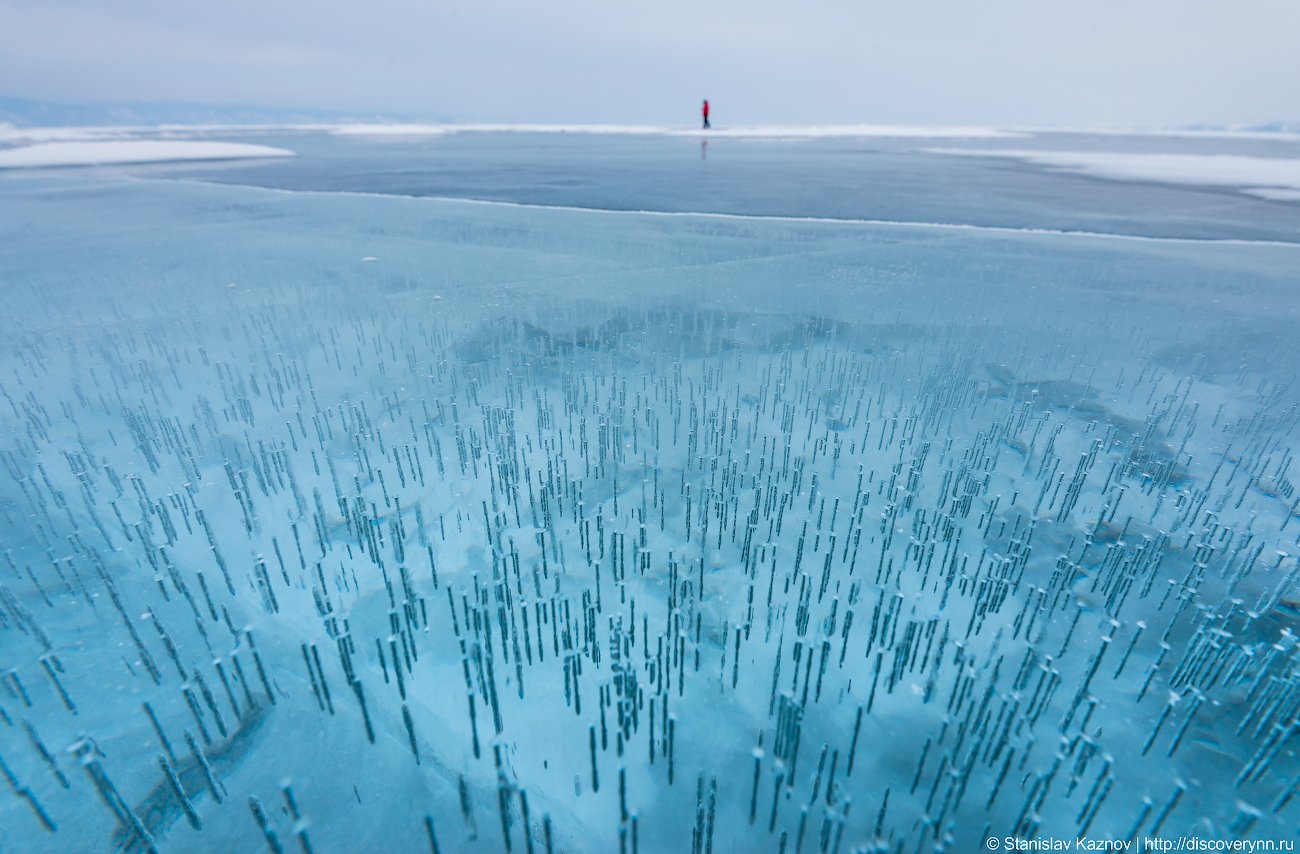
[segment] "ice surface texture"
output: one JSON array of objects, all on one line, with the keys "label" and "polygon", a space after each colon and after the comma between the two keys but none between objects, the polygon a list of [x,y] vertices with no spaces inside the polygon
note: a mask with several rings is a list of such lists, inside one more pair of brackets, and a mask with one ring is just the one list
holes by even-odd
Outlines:
[{"label": "ice surface texture", "polygon": [[631,215],[118,180],[88,174],[4,176],[0,271],[4,281],[0,602],[0,849],[17,851],[486,850],[530,851],[973,850],[987,835],[1289,837],[1297,825],[1297,539],[1294,246],[1127,240],[973,230]]}]

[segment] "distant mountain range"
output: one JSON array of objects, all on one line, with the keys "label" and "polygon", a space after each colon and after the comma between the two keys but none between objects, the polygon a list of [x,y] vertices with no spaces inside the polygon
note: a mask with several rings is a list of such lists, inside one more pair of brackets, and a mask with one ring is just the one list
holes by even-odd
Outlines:
[{"label": "distant mountain range", "polygon": [[0,96],[0,123],[21,127],[93,126],[104,125],[215,124],[280,124],[429,121],[433,119],[402,114],[332,110],[312,110],[243,105],[207,104],[188,102],[153,102],[59,103],[15,97]]}]

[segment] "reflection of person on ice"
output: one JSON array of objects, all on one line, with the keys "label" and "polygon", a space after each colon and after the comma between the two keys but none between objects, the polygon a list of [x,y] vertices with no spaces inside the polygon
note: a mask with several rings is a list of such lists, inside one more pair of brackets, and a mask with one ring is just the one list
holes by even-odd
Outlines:
[{"label": "reflection of person on ice", "polygon": [[710,109],[708,100],[706,98],[703,102],[702,109],[703,129],[709,129],[711,128],[709,117]]}]

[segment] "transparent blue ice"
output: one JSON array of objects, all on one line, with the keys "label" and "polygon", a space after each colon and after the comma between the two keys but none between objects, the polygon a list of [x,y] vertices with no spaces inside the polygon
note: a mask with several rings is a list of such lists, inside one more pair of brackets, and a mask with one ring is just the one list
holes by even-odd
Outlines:
[{"label": "transparent blue ice", "polygon": [[[920,151],[901,143],[554,137],[502,134],[409,141],[290,137],[296,162],[0,174],[0,291],[4,299],[0,416],[0,851],[430,850],[590,851],[968,851],[992,837],[1290,839],[1296,835],[1300,698],[1296,369],[1300,207],[1217,189],[1122,183]],[[1198,141],[1185,146],[1269,154],[1264,142]]]}]

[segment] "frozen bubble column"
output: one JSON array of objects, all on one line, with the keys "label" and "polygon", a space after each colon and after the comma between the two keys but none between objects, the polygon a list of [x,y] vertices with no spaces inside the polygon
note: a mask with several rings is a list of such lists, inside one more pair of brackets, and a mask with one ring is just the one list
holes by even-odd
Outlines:
[{"label": "frozen bubble column", "polygon": [[185,850],[828,851],[968,849],[993,836],[1289,838],[1297,826],[1297,514],[1294,247],[1114,239],[992,231],[615,214],[51,176],[7,177],[0,226],[4,313],[0,602],[0,848],[26,851]]}]

